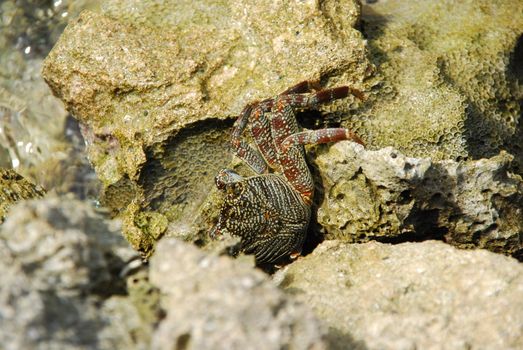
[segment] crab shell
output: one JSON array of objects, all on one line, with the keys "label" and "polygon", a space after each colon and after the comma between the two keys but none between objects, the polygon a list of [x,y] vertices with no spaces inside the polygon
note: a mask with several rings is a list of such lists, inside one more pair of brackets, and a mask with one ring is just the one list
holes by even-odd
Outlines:
[{"label": "crab shell", "polygon": [[241,237],[241,250],[248,254],[254,254],[257,263],[273,263],[284,257],[299,254],[305,238],[311,214],[310,206],[304,203],[300,195],[290,185],[283,176],[276,174],[265,174],[246,178],[224,184],[221,189],[225,194],[225,198],[221,208],[219,223],[220,230],[227,230],[230,234]]}]

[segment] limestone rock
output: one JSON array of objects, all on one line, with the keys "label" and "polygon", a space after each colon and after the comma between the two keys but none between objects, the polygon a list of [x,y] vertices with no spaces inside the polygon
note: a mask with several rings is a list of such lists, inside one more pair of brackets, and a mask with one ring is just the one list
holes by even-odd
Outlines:
[{"label": "limestone rock", "polygon": [[127,261],[135,255],[128,245],[119,235],[117,223],[104,221],[100,215],[87,205],[70,199],[66,201],[59,197],[51,197],[44,200],[24,203],[11,213],[2,227],[0,235],[9,249],[9,256],[26,270],[35,287],[41,290],[49,288],[66,293],[73,292],[78,294],[98,291],[102,293],[108,292],[107,287],[114,283],[111,274],[122,269]]},{"label": "limestone rock", "polygon": [[[437,228],[443,235],[445,241],[459,247],[467,248],[474,247],[485,248],[498,253],[510,254],[523,261],[523,182],[521,176],[513,174],[510,170],[514,158],[503,150],[499,155],[486,159],[456,162],[452,161],[444,161],[440,163],[434,163],[421,184],[414,189],[412,196],[419,199],[418,226],[425,219],[426,224],[436,224]],[[424,212],[433,217],[432,222],[425,216]]]},{"label": "limestone rock", "polygon": [[[215,173],[230,162],[228,129],[245,104],[255,99],[271,97],[296,83],[306,79],[320,80],[328,86],[347,84],[359,88],[373,69],[366,57],[365,41],[355,27],[359,21],[360,6],[357,1],[290,2],[256,1],[182,1],[164,2],[122,1],[108,1],[101,13],[85,12],[68,26],[44,63],[43,75],[54,92],[82,124],[90,158],[104,186],[105,204],[124,217],[124,231],[135,248],[149,253],[163,215],[169,223],[159,235],[170,234],[174,228],[191,224],[197,210],[212,187]],[[145,217],[146,221],[140,211],[155,212]],[[342,110],[348,108],[349,100],[343,102]],[[155,233],[148,232],[154,226]]]},{"label": "limestone rock", "polygon": [[347,142],[340,142],[328,148],[321,148],[315,161],[321,175],[322,191],[325,197],[319,204],[317,217],[327,239],[339,239],[351,242],[361,242],[373,239],[388,242],[434,238],[440,239],[463,248],[477,247],[512,255],[521,259],[523,252],[521,237],[523,230],[523,182],[520,176],[512,174],[509,170],[512,157],[504,152],[493,158],[467,161],[432,161],[427,158],[409,158],[390,147],[375,151],[365,150],[362,146]]},{"label": "limestone rock", "polygon": [[152,349],[188,348],[193,349],[228,349],[233,348],[252,349],[262,347],[266,349],[324,349],[323,333],[311,312],[307,307],[288,298],[270,282],[262,272],[254,270],[251,265],[225,257],[207,254],[188,244],[174,239],[162,239],[159,244],[151,260],[151,282],[159,288],[164,296],[162,304],[167,316],[160,324],[152,337]]},{"label": "limestone rock", "polygon": [[2,279],[0,286],[0,318],[2,322],[0,329],[0,342],[5,349],[33,348],[38,349],[80,349],[144,348],[148,341],[147,326],[142,320],[130,300],[121,296],[125,291],[125,282],[120,275],[129,260],[135,258],[136,254],[116,231],[114,224],[106,221],[87,204],[68,198],[51,197],[46,199],[23,202],[12,208],[10,215],[0,229],[0,272]]},{"label": "limestone rock", "polygon": [[278,284],[298,299],[312,307],[320,320],[329,330],[329,340],[332,349],[455,349],[476,348],[517,349],[523,347],[523,266],[514,259],[482,250],[472,251],[459,250],[440,242],[432,241],[391,245],[373,242],[364,244],[350,244],[337,241],[326,241],[311,254],[298,260],[277,274],[275,278]]}]

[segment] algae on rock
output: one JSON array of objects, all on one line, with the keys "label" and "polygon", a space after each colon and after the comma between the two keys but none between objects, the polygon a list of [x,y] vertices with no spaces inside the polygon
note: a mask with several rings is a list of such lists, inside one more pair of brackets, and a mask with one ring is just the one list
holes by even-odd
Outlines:
[{"label": "algae on rock", "polygon": [[424,0],[415,2],[395,1],[381,1],[363,6],[363,31],[368,39],[371,60],[377,64],[379,85],[372,92],[368,103],[363,106],[361,113],[368,117],[345,121],[345,125],[354,128],[375,148],[391,146],[412,157],[430,157],[435,160],[460,158],[470,156],[476,159],[493,156],[503,149],[509,150],[516,158],[513,166],[518,170],[523,160],[523,153],[520,140],[523,134],[520,118],[523,95],[522,50],[523,16],[514,15],[523,13],[523,1],[456,1],[444,0],[436,1]]},{"label": "algae on rock", "polygon": [[355,117],[343,121],[342,125],[353,129],[366,141],[369,152],[338,144],[316,159],[326,198],[319,205],[318,220],[328,239],[339,238],[353,242],[374,239],[389,242],[438,238],[464,248],[479,247],[523,258],[523,194],[520,165],[523,161],[521,138],[523,134],[520,119],[523,96],[521,63],[523,59],[521,44],[523,17],[512,14],[523,12],[523,3],[511,1],[493,3],[488,1],[469,1],[459,2],[443,0],[411,3],[387,1],[363,5],[362,29],[368,40],[369,56],[377,68],[369,98],[355,113]]},{"label": "algae on rock", "polygon": [[169,223],[162,234],[174,235],[179,228],[192,225],[196,211],[213,185],[212,179],[218,170],[229,163],[228,132],[234,118],[245,104],[255,99],[270,97],[305,79],[320,80],[328,86],[346,84],[361,88],[372,67],[366,57],[365,41],[354,27],[359,22],[360,6],[356,1],[295,2],[249,1],[201,1],[151,2],[114,0],[106,3],[101,13],[85,12],[68,26],[44,63],[43,75],[55,94],[64,101],[68,109],[81,122],[88,147],[89,156],[104,187],[104,204],[124,218],[124,232],[137,249],[149,254],[155,239],[139,228],[134,219],[142,211],[153,212],[155,217],[164,216]]}]

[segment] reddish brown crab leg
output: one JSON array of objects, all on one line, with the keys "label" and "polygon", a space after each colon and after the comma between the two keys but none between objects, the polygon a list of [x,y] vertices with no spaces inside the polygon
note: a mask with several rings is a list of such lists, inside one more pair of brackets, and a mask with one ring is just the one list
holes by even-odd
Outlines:
[{"label": "reddish brown crab leg", "polygon": [[291,147],[296,145],[317,144],[321,144],[345,140],[350,140],[365,146],[365,145],[358,135],[347,129],[341,128],[325,128],[327,129],[311,130],[305,131],[293,134],[284,139],[281,145],[282,147],[282,151],[285,152]]},{"label": "reddish brown crab leg", "polygon": [[[259,115],[261,115],[272,108],[272,100],[266,100],[261,102],[247,105],[242,111],[239,117],[234,124],[231,139],[231,147],[235,155],[241,159],[257,173],[262,174],[267,172],[267,163],[266,161],[257,150],[241,139],[242,134],[250,119],[256,119],[250,123],[259,124]],[[270,131],[262,128],[256,133],[260,134],[264,132],[268,134],[265,137],[270,136]],[[251,127],[251,131],[257,127],[253,125]],[[259,136],[264,138],[263,134]]]}]

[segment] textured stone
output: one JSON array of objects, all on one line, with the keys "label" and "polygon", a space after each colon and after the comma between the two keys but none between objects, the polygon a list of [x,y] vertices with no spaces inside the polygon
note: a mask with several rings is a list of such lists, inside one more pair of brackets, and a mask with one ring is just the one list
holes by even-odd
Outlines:
[{"label": "textured stone", "polygon": [[377,65],[377,83],[355,118],[346,121],[345,125],[352,127],[374,148],[392,146],[410,157],[430,157],[436,160],[455,159],[466,156],[477,158],[490,157],[505,148],[517,157],[513,165],[517,170],[522,160],[520,114],[523,95],[521,63],[523,58],[521,47],[521,36],[523,25],[523,17],[513,15],[523,12],[523,1],[458,1],[446,0],[436,1],[425,0],[414,3],[402,1],[377,1],[364,5],[362,12],[363,31],[368,39],[371,60]]},{"label": "textured stone", "polygon": [[449,160],[436,162],[426,158],[408,158],[390,147],[375,151],[365,150],[362,146],[347,142],[340,142],[330,147],[318,149],[318,155],[315,161],[321,175],[324,197],[319,205],[317,217],[327,239],[339,239],[351,242],[361,242],[375,239],[386,242],[392,242],[417,239],[438,238],[463,248],[478,247],[523,258],[522,234],[523,230],[523,182],[520,176],[512,174],[509,170],[512,157],[504,152],[493,158],[458,162]]},{"label": "textured stone", "polygon": [[[272,96],[305,79],[321,80],[327,86],[348,84],[357,88],[372,69],[365,55],[365,43],[360,33],[353,28],[359,21],[360,7],[357,1],[292,2],[254,1],[196,1],[154,2],[113,0],[106,3],[101,14],[86,12],[68,26],[44,63],[43,75],[54,92],[83,125],[90,158],[104,186],[105,204],[124,217],[124,231],[135,248],[149,253],[154,241],[140,212],[145,210],[165,216],[170,224],[162,234],[173,235],[173,228],[191,224],[195,213],[213,185],[213,176],[231,160],[227,143],[231,121],[248,101]],[[154,214],[155,222],[151,224],[157,228],[158,215]],[[349,98],[341,109],[348,109]]]},{"label": "textured stone", "polygon": [[207,254],[188,244],[174,239],[162,239],[159,244],[151,260],[151,282],[158,287],[164,296],[162,304],[167,316],[160,324],[152,337],[152,349],[188,348],[193,349],[253,349],[262,347],[266,349],[324,349],[323,333],[311,312],[306,306],[295,302],[285,296],[283,292],[276,288],[261,271],[254,270],[251,265],[225,257]]},{"label": "textured stone", "polygon": [[317,316],[329,330],[329,339],[332,349],[494,349],[520,349],[523,345],[523,266],[514,259],[482,250],[474,251],[464,251],[436,241],[390,245],[373,242],[364,244],[349,244],[336,241],[328,241],[319,246],[312,254],[298,260],[276,274],[275,279],[285,290],[313,308]]},{"label": "textured stone", "polygon": [[0,342],[4,349],[85,349],[144,348],[148,341],[147,325],[143,322],[131,301],[121,296],[125,293],[125,282],[120,275],[129,260],[135,258],[136,254],[119,234],[113,223],[106,221],[88,205],[72,199],[55,197],[40,200],[26,201],[13,207],[9,216],[0,229],[0,272],[2,279],[0,286]]},{"label": "textured stone", "polygon": [[135,255],[128,245],[119,235],[117,223],[106,221],[89,206],[70,199],[65,201],[57,196],[43,200],[24,203],[11,213],[2,227],[0,235],[9,249],[11,258],[21,265],[36,288],[40,290],[52,289],[60,292],[77,294],[95,292],[106,293],[113,282],[111,273],[122,269],[127,261]]},{"label": "textured stone", "polygon": [[45,193],[43,189],[38,186],[35,186],[13,170],[0,168],[0,223],[4,221],[5,217],[11,206],[17,202],[22,200],[42,197]]}]

